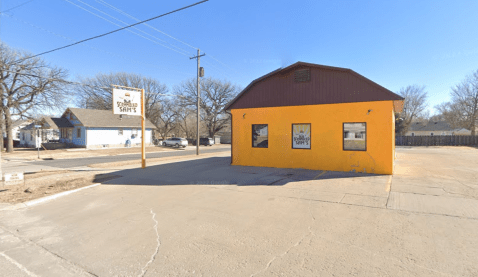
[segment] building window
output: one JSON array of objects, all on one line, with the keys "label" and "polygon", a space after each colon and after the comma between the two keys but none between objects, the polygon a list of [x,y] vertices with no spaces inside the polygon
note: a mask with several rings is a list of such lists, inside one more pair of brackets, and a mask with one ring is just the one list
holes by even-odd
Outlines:
[{"label": "building window", "polygon": [[118,135],[122,136],[123,134],[123,130],[124,129],[120,128],[118,130]]},{"label": "building window", "polygon": [[413,133],[411,133],[411,136],[415,136],[415,134]]},{"label": "building window", "polygon": [[343,123],[343,150],[350,151],[366,151],[366,123]]},{"label": "building window", "polygon": [[252,147],[259,148],[268,148],[268,125],[266,124],[254,124],[256,125],[252,125]]},{"label": "building window", "polygon": [[81,138],[81,130],[79,127],[77,130],[77,138]]},{"label": "building window", "polygon": [[435,133],[431,133],[431,136],[435,135],[433,134]]},{"label": "building window", "polygon": [[292,124],[292,148],[295,149],[311,149],[311,125],[310,123],[308,124]]}]

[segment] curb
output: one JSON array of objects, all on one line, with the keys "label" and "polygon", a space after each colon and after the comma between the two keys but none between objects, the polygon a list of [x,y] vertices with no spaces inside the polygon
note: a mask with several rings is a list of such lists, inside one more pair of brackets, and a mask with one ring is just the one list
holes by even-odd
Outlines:
[{"label": "curb", "polygon": [[32,200],[25,202],[12,205],[4,208],[0,208],[0,211],[11,210],[16,210],[21,208],[30,207],[35,205],[53,200],[57,198],[71,194],[82,190],[94,187],[101,185],[101,183],[98,183],[91,185],[72,190],[68,191],[61,192],[56,194]]}]

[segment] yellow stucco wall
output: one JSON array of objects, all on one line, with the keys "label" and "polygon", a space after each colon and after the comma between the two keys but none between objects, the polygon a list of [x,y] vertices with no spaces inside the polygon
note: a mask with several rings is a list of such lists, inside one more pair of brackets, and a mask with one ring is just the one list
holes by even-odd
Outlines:
[{"label": "yellow stucco wall", "polygon": [[[287,168],[300,168],[318,170],[345,171],[351,171],[381,174],[393,174],[394,145],[394,128],[393,101],[376,101],[370,102],[316,105],[245,109],[235,109],[231,111],[233,118],[232,165]],[[343,122],[366,122],[366,137],[367,151],[343,151]],[[311,123],[311,149],[292,149],[292,123]],[[268,148],[252,148],[252,124],[268,124]],[[367,115],[368,109],[372,111]]]}]

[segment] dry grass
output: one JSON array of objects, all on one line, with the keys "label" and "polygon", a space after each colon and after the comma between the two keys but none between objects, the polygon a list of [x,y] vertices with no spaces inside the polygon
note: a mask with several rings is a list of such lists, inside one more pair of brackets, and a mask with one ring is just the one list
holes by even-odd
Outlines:
[{"label": "dry grass", "polygon": [[20,203],[46,196],[91,185],[95,183],[99,183],[116,178],[121,176],[107,173],[105,174],[94,172],[48,171],[49,172],[41,172],[25,175],[25,180],[24,184],[0,186],[0,203],[8,203],[13,204]]}]

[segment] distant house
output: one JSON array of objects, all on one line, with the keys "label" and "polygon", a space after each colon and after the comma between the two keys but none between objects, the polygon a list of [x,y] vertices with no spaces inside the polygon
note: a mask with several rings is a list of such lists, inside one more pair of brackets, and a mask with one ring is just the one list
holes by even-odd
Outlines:
[{"label": "distant house", "polygon": [[[15,140],[19,141],[20,139],[20,129],[21,129],[28,125],[33,121],[31,120],[18,120],[12,123],[12,132],[13,140]],[[6,138],[7,136],[6,132],[7,131],[3,130],[3,137]]]},{"label": "distant house", "polygon": [[58,141],[59,137],[60,127],[68,126],[73,127],[73,126],[67,119],[61,118],[44,117],[39,121],[33,122],[21,129],[20,130],[20,145],[24,147],[31,147],[36,148],[41,147],[41,143],[44,143],[54,141]]},{"label": "distant house", "polygon": [[463,128],[453,128],[445,121],[429,121],[427,122],[414,122],[410,125],[409,129],[405,135],[408,136],[436,136],[457,135],[471,135],[471,131]]},{"label": "distant house", "polygon": [[[61,117],[68,120],[71,125],[60,126],[60,142],[64,142],[76,147],[93,148],[123,147],[130,146],[139,146],[141,143],[141,118],[138,116],[114,115],[112,110],[98,110],[74,108],[67,108]],[[149,120],[145,120],[145,144],[149,146],[152,142],[152,131],[155,127]]]}]

